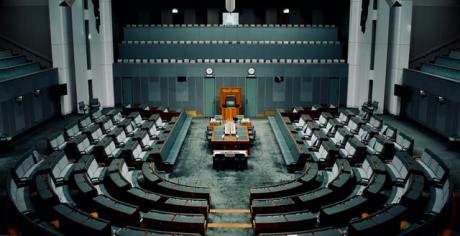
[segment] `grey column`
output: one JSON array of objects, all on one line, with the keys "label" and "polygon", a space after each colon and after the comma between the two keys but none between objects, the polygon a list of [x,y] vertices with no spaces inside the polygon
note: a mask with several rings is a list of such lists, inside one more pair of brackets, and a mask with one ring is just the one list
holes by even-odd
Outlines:
[{"label": "grey column", "polygon": [[72,10],[72,19],[73,41],[73,45],[75,72],[75,80],[77,96],[77,102],[83,102],[88,105],[89,101],[88,78],[87,62],[86,43],[87,34],[86,36],[85,32],[85,12],[83,6],[83,1],[75,1],[71,8]]},{"label": "grey column", "polygon": [[60,6],[58,1],[53,0],[49,0],[49,8],[51,39],[51,46],[53,63],[53,67],[58,68],[59,78],[59,84],[67,84],[67,92],[69,93],[61,98],[61,115],[71,114],[76,107],[74,102],[76,97],[73,76],[71,72],[73,67],[72,60],[71,43],[72,39],[68,36],[70,22],[68,20],[67,14],[71,14],[71,10]]}]

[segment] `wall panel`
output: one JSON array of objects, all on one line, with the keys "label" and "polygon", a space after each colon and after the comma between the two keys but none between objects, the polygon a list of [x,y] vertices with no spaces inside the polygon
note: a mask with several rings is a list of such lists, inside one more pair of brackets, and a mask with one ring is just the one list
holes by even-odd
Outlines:
[{"label": "wall panel", "polygon": [[[458,128],[460,125],[460,115],[457,111],[460,106],[460,96],[457,95],[460,93],[460,81],[452,80],[413,70],[408,69],[404,70],[403,85],[408,88],[410,97],[404,101],[405,105],[405,109],[401,112],[407,117],[437,132],[446,137],[460,137],[460,133]],[[447,99],[447,103],[440,103],[438,99],[441,96]],[[422,96],[420,93],[421,90],[425,91],[426,96]]]},{"label": "wall panel", "polygon": [[[168,106],[174,109],[191,109],[204,113],[204,74],[206,68],[210,67],[214,68],[215,82],[215,100],[218,101],[220,87],[240,87],[242,91],[242,100],[245,104],[247,70],[252,67],[256,69],[257,91],[247,91],[257,93],[257,113],[278,108],[289,108],[296,105],[309,106],[320,103],[325,104],[329,102],[329,78],[338,78],[340,85],[340,104],[344,105],[346,101],[347,64],[139,64],[128,64],[120,63],[114,65],[114,81],[116,104],[122,105],[121,96],[116,94],[121,92],[120,86],[122,78],[133,78],[133,92],[137,97],[134,102],[156,106]],[[188,99],[186,99],[183,90],[177,90],[177,76],[187,76],[187,82],[183,82],[188,86]],[[284,81],[280,83],[275,82],[274,76],[284,76]],[[217,101],[214,106],[215,110],[219,109]]]}]

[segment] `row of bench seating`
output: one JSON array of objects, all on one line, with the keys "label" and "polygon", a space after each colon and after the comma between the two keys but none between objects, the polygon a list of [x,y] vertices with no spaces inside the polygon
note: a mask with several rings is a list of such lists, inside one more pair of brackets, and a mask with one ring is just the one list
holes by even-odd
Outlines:
[{"label": "row of bench seating", "polygon": [[11,56],[0,57],[0,69],[19,65],[28,63],[25,57],[26,56],[15,56],[11,55]]},{"label": "row of bench seating", "polygon": [[[110,110],[104,114],[100,111],[79,120],[78,125],[77,123],[67,126],[64,133],[57,133],[48,139],[48,143],[51,150],[64,150],[69,157],[77,160],[81,155],[94,154],[99,162],[107,162],[111,159],[115,158],[122,157],[131,165],[137,165],[142,162],[148,160],[155,160],[161,168],[166,168],[171,171],[177,158],[177,151],[180,147],[190,124],[186,117],[185,113],[175,113],[177,118],[171,118],[168,124],[162,120],[161,115],[151,115],[148,119],[144,120],[139,112],[132,112],[125,119],[119,111]],[[180,141],[176,138],[182,133]]]},{"label": "row of bench seating", "polygon": [[[336,175],[327,174],[332,180],[327,187],[304,187],[304,193],[291,194],[289,187],[292,186],[292,182],[270,187],[264,187],[251,190],[251,198],[256,198],[251,201],[251,206],[256,232],[291,232],[301,229],[323,227],[331,225],[344,225],[354,217],[361,217],[361,212],[372,212],[380,206],[383,211],[396,205],[411,209],[410,213],[404,213],[405,219],[424,220],[421,215],[432,217],[442,212],[435,205],[442,205],[446,207],[450,197],[449,188],[449,181],[444,182],[442,186],[425,184],[424,170],[416,163],[422,159],[415,160],[405,152],[399,152],[390,163],[385,164],[376,156],[368,156],[362,166],[355,166],[350,174],[351,166],[339,166],[343,173]],[[319,218],[317,222],[311,222],[307,228],[305,221],[301,226],[296,226],[301,216],[310,215],[315,212],[315,215],[308,218]],[[355,185],[352,196],[357,193],[356,197],[347,197],[350,192],[350,186],[346,192],[341,186],[342,179],[349,179],[353,180],[344,180]],[[390,225],[399,225],[400,217],[393,216],[386,219]],[[372,226],[363,227],[363,230],[378,230]],[[269,191],[273,189],[281,190],[274,195]],[[343,198],[340,205],[333,202]],[[299,217],[290,218],[285,215],[294,215]],[[401,176],[400,183],[394,176]],[[351,200],[359,196],[361,200]],[[337,216],[345,213],[347,217]],[[425,157],[425,161],[434,159]],[[427,200],[427,188],[430,195]],[[364,235],[360,232],[354,232],[358,235]],[[308,165],[318,165],[315,163],[308,163]],[[395,166],[399,171],[389,167]],[[283,218],[283,222],[276,221]],[[300,182],[301,177],[295,181]],[[334,187],[338,181],[338,187]],[[426,206],[424,209],[419,206]],[[399,232],[401,228],[396,228]]]},{"label": "row of bench seating", "polygon": [[[128,167],[123,159],[113,159],[106,165],[97,162],[96,158],[91,155],[85,155],[76,160],[67,158],[63,151],[58,150],[45,157],[41,156],[36,152],[30,152],[17,166],[12,172],[12,177],[9,185],[10,198],[20,214],[37,222],[44,221],[48,231],[55,231],[71,235],[75,235],[84,232],[90,235],[111,235],[118,232],[119,226],[131,225],[140,228],[126,229],[122,235],[132,232],[159,233],[163,235],[175,235],[175,233],[157,231],[162,230],[174,232],[191,232],[203,235],[206,228],[206,218],[209,207],[209,191],[205,189],[175,184],[164,179],[159,176],[154,163],[144,162],[144,170],[134,170]],[[147,175],[147,171],[159,179],[151,191],[141,188],[133,179],[138,175]],[[58,220],[56,224],[51,223],[54,219]],[[149,232],[148,228],[158,230]],[[82,229],[77,233],[76,229]]]},{"label": "row of bench seating", "polygon": [[[322,112],[317,120],[313,119],[308,113],[312,111],[308,109],[307,113],[297,114],[297,119],[292,122],[288,116],[294,117],[292,114],[285,117],[285,113],[278,112],[275,117],[276,123],[271,122],[273,129],[279,129],[283,133],[283,137],[276,137],[279,143],[284,141],[288,146],[293,157],[285,157],[286,160],[292,159],[299,160],[299,153],[303,153],[303,159],[311,158],[316,161],[320,161],[326,165],[331,165],[337,157],[347,158],[354,162],[362,162],[366,154],[375,154],[380,156],[384,159],[392,158],[395,151],[405,151],[412,153],[414,144],[412,139],[403,133],[398,131],[393,127],[383,123],[381,119],[374,116],[369,116],[367,120],[363,120],[360,116],[348,111],[342,111],[337,118],[327,112]],[[302,162],[292,161],[291,165],[302,166]]]},{"label": "row of bench seating", "polygon": [[345,59],[117,59],[117,63],[151,63],[162,64],[160,63],[167,64],[169,63],[174,64],[181,64],[181,63],[185,64],[206,63],[231,63],[233,64],[237,63],[256,64],[331,64],[346,63]]},{"label": "row of bench seating", "polygon": [[[331,161],[332,165],[326,165],[316,158],[308,158],[299,178],[289,182],[272,186],[259,187],[251,190],[251,207],[255,232],[260,235],[268,234],[272,235],[312,234],[316,231],[321,232],[324,227],[333,226],[332,231],[350,235],[389,234],[398,234],[402,232],[415,232],[433,219],[439,218],[448,207],[452,189],[447,168],[440,158],[426,148],[421,157],[412,157],[413,141],[406,136],[398,137],[399,133],[395,129],[384,124],[382,120],[370,114],[355,115],[348,111],[342,111],[338,117],[322,113],[316,121],[299,108],[295,108],[297,115],[290,114],[278,117],[281,122],[290,121],[289,117],[298,117],[296,121],[285,127],[289,132],[289,137],[296,144],[303,139],[296,135],[303,131],[302,127],[316,128],[316,132],[308,132],[327,145],[321,144],[328,153],[335,148],[341,151]],[[362,156],[353,156],[343,154],[353,150],[346,145],[352,145],[363,150]],[[384,155],[380,153],[374,142],[384,147],[391,144],[393,150]],[[343,124],[333,137],[328,131],[328,124]],[[314,180],[311,185],[304,185],[303,178],[308,182]],[[342,143],[345,135],[351,135],[346,142]],[[406,222],[407,227],[401,227],[401,221]],[[387,227],[389,232],[379,231]],[[437,170],[438,175],[434,174],[433,170]],[[370,133],[374,133],[372,137],[368,137]],[[337,122],[330,122],[331,118]],[[365,116],[367,121],[362,121]]]},{"label": "row of bench seating", "polygon": [[7,66],[9,67],[0,68],[0,80],[3,80],[15,78],[34,73],[39,71],[42,69],[39,63],[32,63],[34,62],[29,63],[25,62],[27,63],[17,65]]},{"label": "row of bench seating", "polygon": [[165,44],[169,45],[170,44],[180,44],[178,45],[184,44],[188,45],[190,44],[194,45],[199,44],[253,44],[258,45],[256,44],[265,45],[340,45],[340,41],[239,41],[217,40],[198,40],[200,41],[193,40],[183,41],[185,40],[177,41],[157,41],[159,40],[151,41],[133,41],[122,41],[121,44],[123,45],[140,44],[138,45],[160,44],[160,45]]},{"label": "row of bench seating", "polygon": [[446,78],[456,80],[460,80],[460,52],[453,50],[448,55],[444,56],[438,56],[434,61],[430,63],[426,63],[422,64],[420,70],[424,72],[432,74]]},{"label": "row of bench seating", "polygon": [[306,24],[240,24],[236,26],[226,26],[219,24],[127,24],[126,27],[130,28],[130,27],[134,28],[139,27],[310,27],[331,28],[336,27],[335,25],[325,24],[326,25],[321,24],[315,25],[317,24],[309,25],[311,24],[304,25]]}]

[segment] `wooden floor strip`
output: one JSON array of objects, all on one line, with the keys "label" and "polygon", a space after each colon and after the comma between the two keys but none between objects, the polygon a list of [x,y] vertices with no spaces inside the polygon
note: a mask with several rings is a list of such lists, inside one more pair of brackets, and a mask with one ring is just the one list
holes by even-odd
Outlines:
[{"label": "wooden floor strip", "polygon": [[208,228],[252,228],[252,224],[248,223],[208,223]]},{"label": "wooden floor strip", "polygon": [[250,210],[248,209],[210,209],[210,213],[215,213],[238,214],[249,214],[250,212]]}]

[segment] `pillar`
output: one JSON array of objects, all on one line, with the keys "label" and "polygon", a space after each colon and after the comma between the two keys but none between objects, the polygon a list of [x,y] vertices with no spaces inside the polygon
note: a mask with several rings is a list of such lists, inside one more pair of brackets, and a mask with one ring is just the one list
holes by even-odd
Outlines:
[{"label": "pillar", "polygon": [[389,61],[388,80],[386,92],[386,96],[388,101],[386,108],[389,113],[393,115],[400,115],[401,98],[394,96],[394,84],[402,84],[403,70],[409,66],[409,59],[411,36],[412,14],[413,4],[413,0],[400,0],[401,6],[392,8],[392,33],[391,35],[389,49],[391,57]]},{"label": "pillar", "polygon": [[84,102],[85,104],[89,104],[88,74],[87,63],[87,59],[86,40],[87,36],[85,32],[85,11],[83,7],[83,1],[75,1],[71,7],[72,15],[72,24],[73,44],[74,64],[75,70],[75,74],[76,96],[77,102]]},{"label": "pillar", "polygon": [[67,84],[67,95],[61,97],[61,114],[66,115],[72,113],[76,109],[75,102],[75,90],[72,72],[73,65],[72,64],[71,40],[68,34],[69,26],[71,22],[67,16],[70,15],[70,9],[59,6],[59,2],[54,0],[49,0],[50,32],[51,30],[51,46],[53,63],[53,67],[58,69],[59,79],[59,84]]}]

